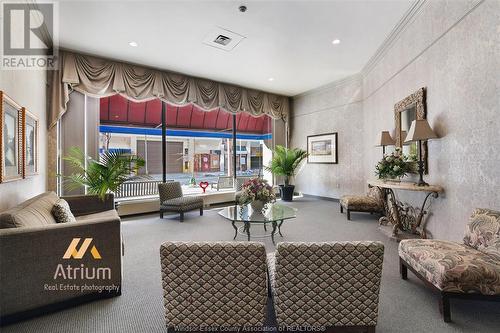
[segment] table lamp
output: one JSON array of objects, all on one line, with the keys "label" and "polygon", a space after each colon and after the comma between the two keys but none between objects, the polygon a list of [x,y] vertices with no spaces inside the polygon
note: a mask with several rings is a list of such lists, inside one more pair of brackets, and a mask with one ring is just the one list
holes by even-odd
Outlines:
[{"label": "table lamp", "polygon": [[382,131],[377,141],[377,146],[382,146],[383,150],[383,155],[385,155],[385,147],[395,145],[395,141],[391,136],[389,132],[390,131]]},{"label": "table lamp", "polygon": [[418,165],[419,177],[418,186],[425,186],[429,185],[423,180],[424,167],[424,163],[422,157],[422,142],[427,140],[437,138],[437,135],[433,131],[425,118],[421,120],[413,120],[405,140],[404,143],[413,142],[417,142],[418,154],[419,158]]}]

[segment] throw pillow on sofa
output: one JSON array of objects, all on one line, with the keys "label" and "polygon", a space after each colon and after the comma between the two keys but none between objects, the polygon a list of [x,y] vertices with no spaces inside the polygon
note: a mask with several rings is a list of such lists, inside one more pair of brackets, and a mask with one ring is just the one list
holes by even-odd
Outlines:
[{"label": "throw pillow on sofa", "polygon": [[54,217],[57,223],[61,223],[76,222],[76,220],[70,209],[69,205],[66,200],[62,199],[59,199],[54,205],[52,209],[52,214]]}]

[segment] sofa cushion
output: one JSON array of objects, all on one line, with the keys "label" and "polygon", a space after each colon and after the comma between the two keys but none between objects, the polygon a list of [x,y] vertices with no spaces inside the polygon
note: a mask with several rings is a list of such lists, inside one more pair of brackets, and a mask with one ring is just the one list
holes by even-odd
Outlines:
[{"label": "sofa cushion", "polygon": [[464,244],[468,245],[478,250],[488,254],[497,256],[500,261],[500,212],[487,209],[476,208],[474,211],[466,228],[464,240]]},{"label": "sofa cushion", "polygon": [[399,246],[399,256],[426,279],[442,291],[472,293],[479,293],[487,295],[491,295],[500,294],[500,262],[496,256],[489,255],[468,246],[455,242],[440,240],[418,239],[412,240],[402,240]]},{"label": "sofa cushion", "polygon": [[161,205],[162,210],[184,211],[192,210],[203,207],[203,198],[195,196],[189,196],[185,197],[180,197],[164,201]]},{"label": "sofa cushion", "polygon": [[370,196],[362,196],[348,195],[346,196],[342,196],[340,200],[340,204],[347,209],[355,211],[381,211],[383,207],[382,202]]},{"label": "sofa cushion", "polygon": [[101,212],[85,215],[77,216],[76,218],[76,222],[91,222],[95,221],[112,220],[119,220],[120,218],[116,210],[109,210]]},{"label": "sofa cushion", "polygon": [[55,224],[56,222],[51,212],[54,205],[60,198],[53,192],[46,192],[30,199],[0,214],[0,228],[31,227],[43,226],[49,224]]},{"label": "sofa cushion", "polygon": [[63,199],[59,199],[54,205],[51,211],[57,223],[61,223],[76,222],[76,220],[70,209],[69,205],[67,201]]}]

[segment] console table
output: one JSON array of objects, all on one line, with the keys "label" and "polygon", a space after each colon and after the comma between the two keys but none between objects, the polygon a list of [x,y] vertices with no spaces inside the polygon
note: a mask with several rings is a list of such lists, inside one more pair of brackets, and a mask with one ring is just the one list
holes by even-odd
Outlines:
[{"label": "console table", "polygon": [[[370,180],[367,184],[371,187],[377,187],[381,189],[384,194],[384,206],[385,216],[381,217],[379,221],[382,231],[384,226],[392,227],[389,236],[397,241],[407,238],[427,238],[423,219],[427,211],[425,207],[428,202],[429,197],[437,198],[440,193],[445,192],[441,186],[435,185],[417,186],[417,184],[412,182],[401,182],[378,180]],[[417,208],[396,199],[395,190],[400,190],[422,192],[427,193],[421,207]]]}]

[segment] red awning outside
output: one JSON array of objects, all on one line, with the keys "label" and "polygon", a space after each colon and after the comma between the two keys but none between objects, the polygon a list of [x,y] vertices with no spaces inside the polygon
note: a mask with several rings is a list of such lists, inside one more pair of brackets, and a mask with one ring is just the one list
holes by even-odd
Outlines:
[{"label": "red awning outside", "polygon": [[[153,127],[153,128],[161,126],[161,100],[155,100],[139,103],[131,101],[120,95],[115,95],[108,97],[100,98],[100,120],[101,124],[126,126]],[[179,107],[167,104],[167,113],[166,122],[168,128],[210,130],[217,131],[232,130],[232,119],[231,114],[220,109],[208,112],[202,110],[196,106],[190,105]],[[272,125],[271,118],[265,115],[258,117],[254,117],[247,113],[237,113],[237,132],[266,134],[272,132]]]}]

